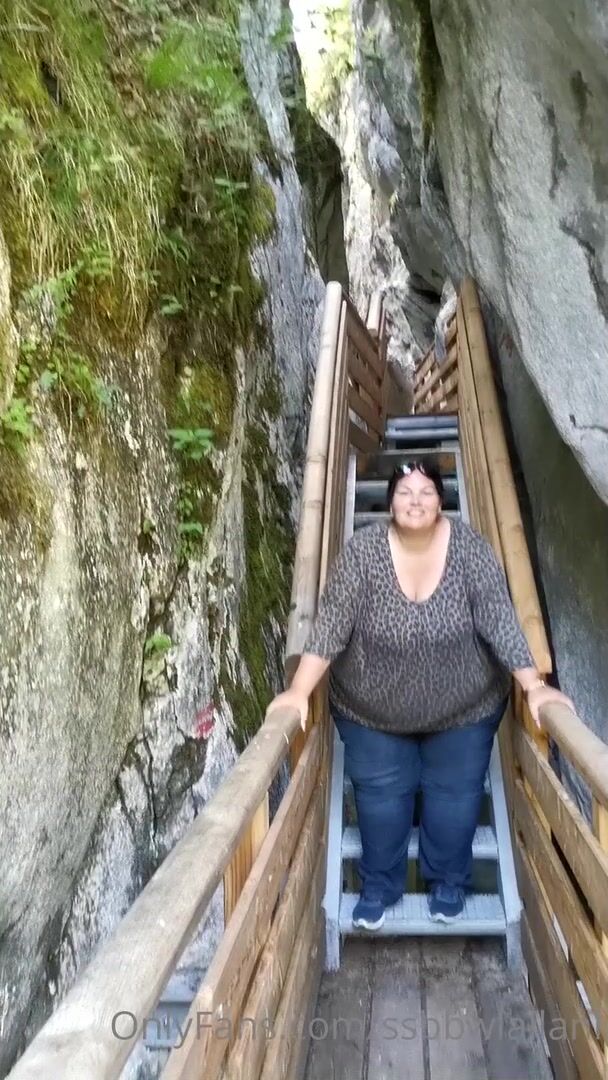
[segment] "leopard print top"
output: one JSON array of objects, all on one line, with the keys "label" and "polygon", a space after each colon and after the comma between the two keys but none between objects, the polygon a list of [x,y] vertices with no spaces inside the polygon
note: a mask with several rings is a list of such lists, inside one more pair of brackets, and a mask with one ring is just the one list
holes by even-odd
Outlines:
[{"label": "leopard print top", "polygon": [[535,665],[511,601],[506,578],[489,542],[471,527],[458,519],[452,521],[444,572],[438,586],[429,598],[418,603],[407,599],[399,584],[391,555],[386,522],[362,528],[348,541],[332,566],[304,652],[330,659],[329,704],[348,718],[367,727],[398,733],[431,732],[473,723],[492,713],[509,694],[511,671]]}]

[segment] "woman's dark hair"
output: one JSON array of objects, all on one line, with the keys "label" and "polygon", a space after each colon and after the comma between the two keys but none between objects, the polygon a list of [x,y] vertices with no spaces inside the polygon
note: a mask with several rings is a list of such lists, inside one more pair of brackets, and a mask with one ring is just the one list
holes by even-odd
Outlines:
[{"label": "woman's dark hair", "polygon": [[396,467],[390,479],[387,490],[387,509],[390,511],[396,486],[399,480],[408,475],[414,471],[418,471],[432,482],[436,489],[443,506],[443,501],[444,487],[440,471],[431,458],[426,457],[422,457],[418,460],[414,461],[407,461]]}]

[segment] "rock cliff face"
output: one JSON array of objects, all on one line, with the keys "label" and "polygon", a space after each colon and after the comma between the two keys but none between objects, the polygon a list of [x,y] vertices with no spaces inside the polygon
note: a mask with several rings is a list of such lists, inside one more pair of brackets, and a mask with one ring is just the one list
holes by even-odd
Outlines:
[{"label": "rock cliff face", "polygon": [[[41,236],[26,203],[4,201],[0,217],[0,451],[4,490],[0,495],[0,602],[4,614],[0,648],[0,830],[3,870],[0,886],[0,1072],[4,1072],[212,792],[262,719],[266,702],[278,688],[308,406],[316,355],[323,285],[306,243],[306,205],[295,166],[294,143],[279,88],[284,45],[272,39],[282,28],[281,4],[268,0],[239,12],[231,5],[185,25],[180,5],[149,5],[126,26],[116,22],[114,4],[103,4],[83,43],[71,34],[83,14],[78,0],[70,0],[47,36],[48,52],[32,52],[31,38],[3,39],[0,62],[13,79],[2,92],[3,141],[0,190],[17,164],[24,196],[50,199]],[[117,172],[137,169],[155,192],[148,225],[158,236],[157,251],[138,269],[132,290],[138,318],[121,306],[124,283],[110,231],[88,236],[84,163],[72,221],[46,181],[68,181],[86,155],[108,150],[104,138],[117,144],[131,123],[130,147],[115,145]],[[172,177],[158,176],[165,147],[149,160],[142,142],[157,121],[173,131],[176,162]],[[84,92],[100,99],[88,114],[100,121],[87,143],[77,119]],[[200,91],[197,77],[226,69],[219,105]],[[75,229],[71,252],[57,243],[50,254],[40,248],[57,224]],[[222,919],[218,896],[197,962],[204,963]],[[50,175],[69,142],[71,174]],[[224,159],[210,160],[219,139]]]},{"label": "rock cliff face", "polygon": [[[579,4],[539,3],[530,7],[490,0],[352,0],[350,65],[340,64],[348,35],[335,14],[330,19],[325,74],[333,78],[333,91],[318,102],[320,115],[341,146],[345,177],[362,179],[345,190],[345,214],[349,271],[355,282],[370,270],[391,288],[396,251],[404,266],[394,306],[401,308],[401,338],[415,359],[411,343],[428,344],[446,277],[457,283],[466,271],[478,281],[493,338],[495,360],[504,385],[506,408],[520,460],[522,488],[538,550],[539,582],[545,594],[559,679],[579,704],[584,719],[607,738],[605,711],[608,677],[601,655],[608,628],[608,583],[606,549],[608,517],[608,268],[607,203],[608,148],[604,119],[608,102],[608,17],[599,0]],[[369,253],[379,246],[392,251],[391,258],[374,262]],[[300,30],[300,49],[308,49],[311,31]]]}]

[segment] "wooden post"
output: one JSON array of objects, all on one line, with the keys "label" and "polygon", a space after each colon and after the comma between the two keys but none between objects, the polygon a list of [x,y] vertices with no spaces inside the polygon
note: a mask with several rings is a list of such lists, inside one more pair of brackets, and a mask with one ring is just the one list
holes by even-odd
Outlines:
[{"label": "wooden post", "polygon": [[553,667],[543,622],[520,513],[487,345],[484,325],[476,289],[472,279],[465,279],[461,293],[470,354],[486,447],[492,488],[509,582],[514,602],[538,669],[542,673],[549,673]]},{"label": "wooden post", "polygon": [[234,909],[269,828],[269,804],[268,791],[253,816],[249,827],[224,873],[224,925],[226,926]]},{"label": "wooden post", "polygon": [[[593,827],[594,832],[603,850],[608,852],[608,808],[600,803],[600,801],[594,796],[592,801]],[[603,952],[608,958],[608,927],[602,928],[596,921],[596,931],[602,946]],[[601,1045],[604,1061],[604,1065],[606,1080],[608,1080],[608,1042],[605,1040],[601,1040]]]},{"label": "wooden post", "polygon": [[285,668],[288,681],[292,677],[315,617],[320,565],[325,487],[330,434],[330,420],[339,329],[342,306],[342,288],[337,282],[331,282],[327,285],[324,315],[310,421],[299,528],[295,556],[290,618],[288,626]]}]

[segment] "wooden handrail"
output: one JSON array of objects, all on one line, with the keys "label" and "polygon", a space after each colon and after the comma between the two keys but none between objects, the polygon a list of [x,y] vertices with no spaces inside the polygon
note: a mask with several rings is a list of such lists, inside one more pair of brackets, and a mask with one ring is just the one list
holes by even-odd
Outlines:
[{"label": "wooden handrail", "polygon": [[564,705],[553,704],[544,706],[541,713],[544,726],[555,740],[561,750],[588,784],[592,794],[604,808],[608,808],[608,746],[576,715]]},{"label": "wooden handrail", "polygon": [[[385,361],[386,343],[383,333],[382,297],[375,293],[370,304],[372,327],[368,330],[350,299],[337,282],[329,282],[326,288],[325,310],[311,413],[300,521],[296,550],[286,653],[286,671],[289,678],[293,674],[314,619],[319,581],[325,486],[330,466],[329,460],[332,402],[339,386],[341,394],[348,393],[348,379],[359,385],[359,390],[352,389],[351,408],[366,426],[359,430],[350,425],[350,436],[356,440],[355,445],[372,449],[380,443],[379,431],[384,427],[385,380],[388,376]],[[340,345],[340,329],[343,304],[347,315],[342,338],[344,351]],[[347,365],[347,372],[337,371],[337,365]]]},{"label": "wooden handrail", "polygon": [[296,546],[290,613],[288,624],[285,667],[288,678],[292,675],[312,626],[316,611],[318,580],[320,565],[324,499],[330,435],[330,420],[334,377],[343,295],[340,283],[330,282],[327,286],[318,363],[310,415],[309,436],[303,484],[299,531]]},{"label": "wooden handrail", "polygon": [[[232,767],[215,794],[162,863],[110,937],[100,948],[79,978],[11,1071],[9,1080],[88,1080],[117,1077],[141,1034],[141,1024],[151,1016],[166,983],[207,908],[245,829],[286,755],[290,741],[299,726],[299,715],[292,710],[276,710],[266,721]],[[112,1020],[121,1012],[134,1015],[138,1026],[132,1038],[115,1036]],[[127,1033],[130,1023],[127,1016],[117,1022],[119,1034]]]}]

